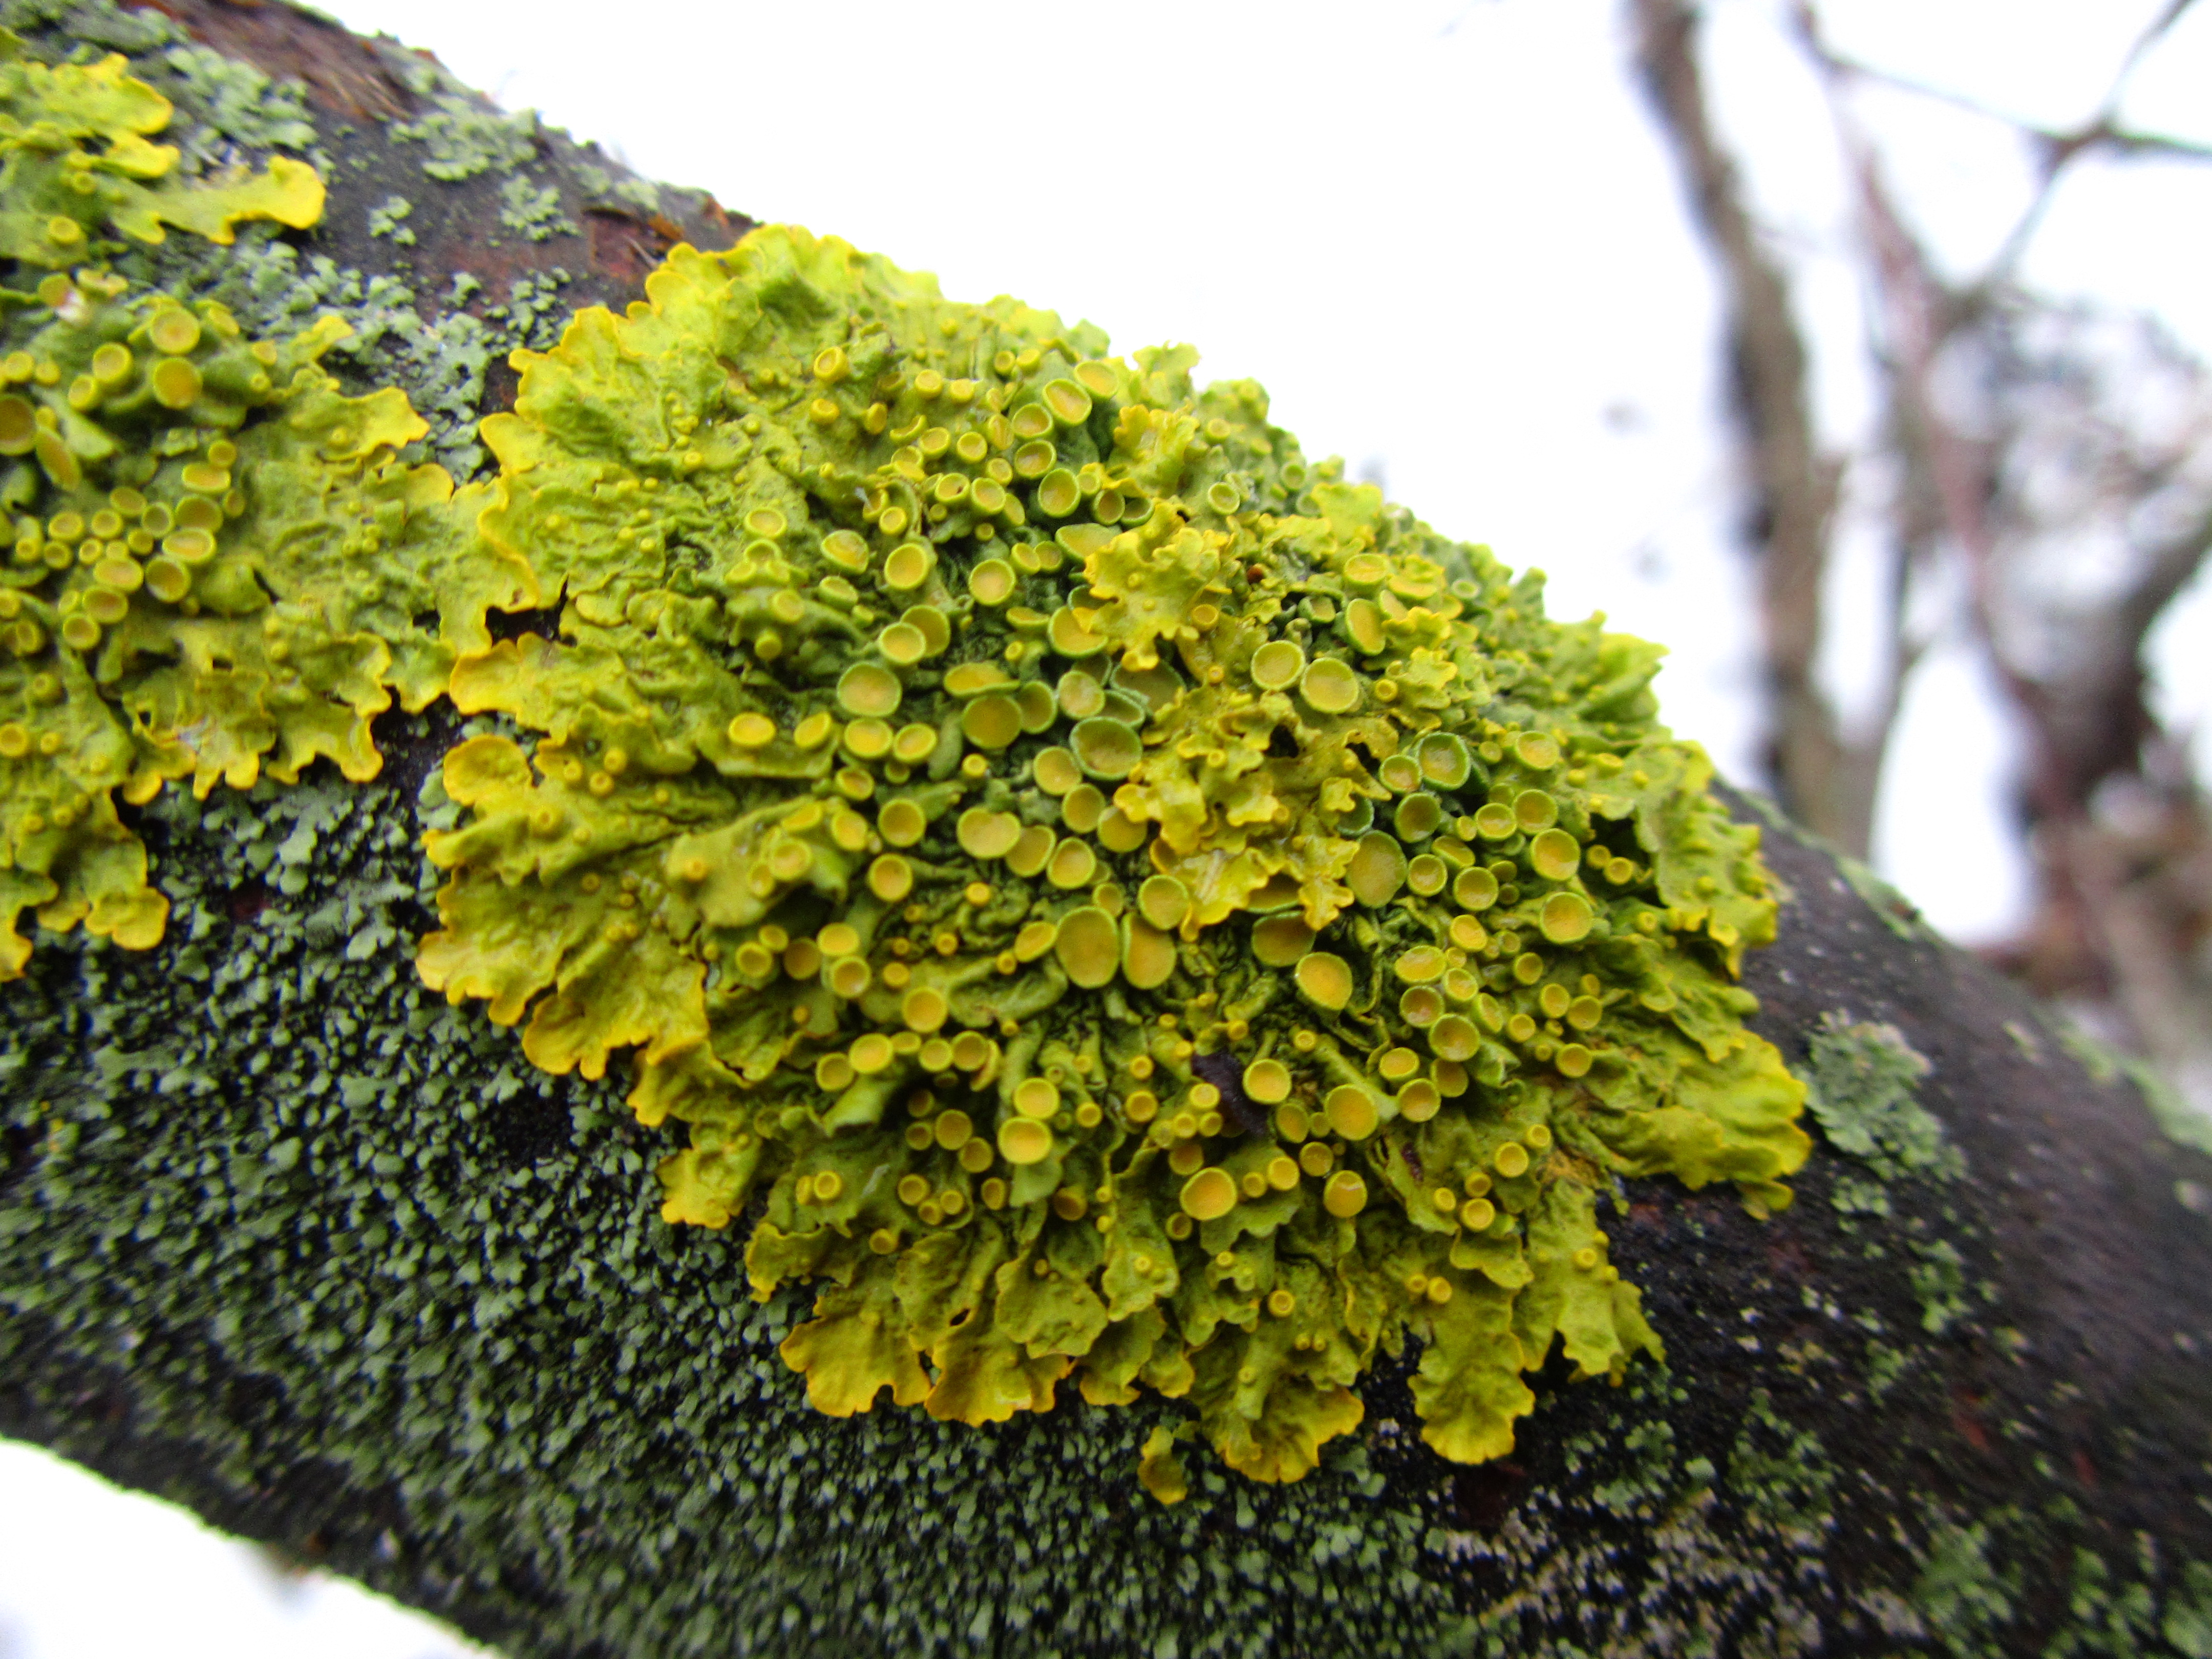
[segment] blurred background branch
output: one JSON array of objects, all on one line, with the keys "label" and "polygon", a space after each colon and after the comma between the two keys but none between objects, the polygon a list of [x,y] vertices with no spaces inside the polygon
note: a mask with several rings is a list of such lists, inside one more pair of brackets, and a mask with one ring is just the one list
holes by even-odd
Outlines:
[{"label": "blurred background branch", "polygon": [[[2022,257],[2066,173],[2089,157],[2212,159],[2206,145],[2135,129],[2121,115],[2128,80],[2193,5],[2172,0],[2136,40],[2094,113],[2070,127],[2045,126],[1863,63],[1829,45],[1818,9],[1802,0],[1789,15],[1793,42],[1818,74],[1855,204],[1848,254],[1866,297],[1868,365],[1880,411],[1873,441],[1852,455],[1823,444],[1807,388],[1814,354],[1784,241],[1765,227],[1717,121],[1700,58],[1702,9],[1690,0],[1631,0],[1638,66],[1722,281],[1734,428],[1744,493],[1743,537],[1756,559],[1768,782],[1795,817],[1855,857],[1869,856],[1886,760],[1911,678],[1937,631],[1959,629],[1984,659],[2026,749],[2016,805],[2033,864],[2033,904],[2017,933],[1987,953],[2042,994],[2066,1000],[2096,1030],[2143,1054],[2184,1099],[2212,1112],[2212,825],[2182,737],[2164,728],[2148,695],[2147,641],[2212,550],[2212,383],[2202,364],[2153,321],[2039,295],[2017,276]],[[1856,100],[1869,85],[1941,100],[2008,125],[2034,161],[2029,202],[1985,270],[1963,280],[1946,276],[1888,183],[1892,161],[1859,117]],[[1878,518],[1883,562],[1872,695],[1857,720],[1843,719],[1820,675],[1844,494],[1856,486]]]}]

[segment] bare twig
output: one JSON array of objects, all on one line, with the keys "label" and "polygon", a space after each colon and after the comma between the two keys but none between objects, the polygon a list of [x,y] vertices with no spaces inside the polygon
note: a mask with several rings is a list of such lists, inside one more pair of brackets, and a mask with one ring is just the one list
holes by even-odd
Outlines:
[{"label": "bare twig", "polygon": [[2160,154],[2195,160],[2212,159],[2212,146],[2166,134],[2142,131],[2120,125],[2109,113],[2102,113],[2082,125],[2063,130],[2037,124],[1961,93],[1868,64],[1864,61],[1826,48],[1822,54],[1830,68],[1851,81],[1884,87],[1946,106],[2012,129],[2032,142],[2042,155],[2041,171],[2051,172],[2081,151],[2104,148],[2129,154]]},{"label": "bare twig", "polygon": [[2044,126],[2009,114],[1964,94],[1882,70],[1835,51],[1826,41],[1811,0],[1799,0],[1792,13],[1795,29],[1808,54],[1834,81],[1867,82],[1947,104],[2009,127],[2031,148],[2037,158],[2038,184],[2036,192],[1974,288],[1984,289],[2009,276],[2040,224],[2063,173],[2076,158],[2101,153],[2130,156],[2160,155],[2194,161],[2212,160],[2212,146],[2169,136],[2138,131],[2120,125],[2118,108],[2130,79],[2142,60],[2193,5],[2196,0],[2172,0],[2130,46],[2095,112],[2078,126],[2064,129]]},{"label": "bare twig", "polygon": [[2106,100],[2107,110],[2115,107],[2125,84],[2148,52],[2168,33],[2195,3],[2195,0],[2169,0],[2169,3],[2137,39],[2124,58]]}]

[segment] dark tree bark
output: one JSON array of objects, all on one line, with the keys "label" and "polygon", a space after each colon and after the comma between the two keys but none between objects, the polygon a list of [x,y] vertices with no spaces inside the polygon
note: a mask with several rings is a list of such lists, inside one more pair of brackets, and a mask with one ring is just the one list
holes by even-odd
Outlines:
[{"label": "dark tree bark", "polygon": [[[1779,944],[1752,959],[1760,1027],[1820,1088],[1820,1144],[1789,1210],[1759,1222],[1719,1193],[1626,1182],[1605,1223],[1668,1352],[1613,1390],[1547,1372],[1511,1457],[1472,1468],[1441,1462],[1413,1433],[1407,1357],[1366,1382],[1366,1423],[1296,1486],[1259,1487],[1194,1460],[1192,1497],[1164,1509],[1136,1483],[1137,1449],[1163,1409],[1058,1407],[991,1431],[950,1427],[898,1411],[823,1419],[774,1352],[805,1299],[748,1300],[737,1239],[661,1224],[652,1166],[670,1139],[629,1120],[617,1085],[533,1073],[510,1035],[423,992],[411,966],[428,889],[416,848],[439,798],[419,788],[457,729],[439,714],[385,723],[381,778],[155,802],[141,823],[176,907],[167,941],[141,955],[42,934],[27,979],[0,988],[0,1429],[385,1590],[515,1653],[1206,1654],[2212,1652],[2212,1160],[2163,1136],[2128,1077],[1987,970],[1928,935],[1901,901],[1775,819],[1765,845],[1788,893]],[[325,228],[300,240],[348,271],[408,275],[428,337],[396,332],[360,368],[498,408],[512,380],[454,378],[449,275],[475,273],[483,330],[505,341],[541,325],[513,277],[566,268],[560,304],[624,301],[670,240],[726,240],[744,226],[696,196],[623,192],[607,164],[554,134],[458,183],[425,179],[422,142],[391,134],[446,98],[412,58],[283,9],[176,3],[165,9],[193,38],[304,83],[322,147],[338,160]],[[173,45],[108,8],[17,5],[43,50],[96,26],[155,74]],[[517,173],[584,229],[535,241],[501,225]],[[410,201],[411,250],[366,226],[394,194]]]}]

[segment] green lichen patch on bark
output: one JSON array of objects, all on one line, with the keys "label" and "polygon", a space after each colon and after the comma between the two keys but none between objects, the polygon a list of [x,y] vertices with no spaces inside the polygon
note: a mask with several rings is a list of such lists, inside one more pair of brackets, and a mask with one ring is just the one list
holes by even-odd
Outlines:
[{"label": "green lichen patch on bark", "polygon": [[1873,1022],[1851,1023],[1844,1015],[1830,1013],[1808,1044],[1809,1073],[1808,1104],[1832,1146],[1860,1160],[1882,1182],[1905,1176],[1948,1180],[1964,1174],[1964,1160],[1946,1138],[1941,1122],[1918,1103],[1915,1091],[1929,1066],[1893,1025]]}]

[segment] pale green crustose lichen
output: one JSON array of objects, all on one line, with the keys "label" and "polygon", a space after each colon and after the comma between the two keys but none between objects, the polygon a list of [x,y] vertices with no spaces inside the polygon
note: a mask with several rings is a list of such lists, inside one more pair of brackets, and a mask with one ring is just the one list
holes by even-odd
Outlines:
[{"label": "pale green crustose lichen", "polygon": [[[533,158],[536,153],[537,118],[531,111],[506,114],[490,110],[464,92],[439,88],[430,93],[433,106],[411,123],[395,125],[388,130],[394,138],[422,144],[427,155],[421,167],[425,175],[445,183],[456,183],[487,172],[513,168]],[[440,86],[434,70],[424,77],[428,87]]]},{"label": "pale green crustose lichen", "polygon": [[[1928,1060],[1914,1049],[1893,1024],[1856,1021],[1830,1012],[1809,1042],[1807,1103],[1826,1136],[1837,1149],[1864,1163],[1881,1183],[1909,1177],[1950,1181],[1964,1174],[1964,1157],[1948,1137],[1941,1122],[1917,1099],[1917,1087],[1931,1070]],[[1874,1208],[1874,1203],[1851,1197],[1863,1184],[1838,1188],[1845,1207]]]},{"label": "pale green crustose lichen", "polygon": [[[722,1226],[761,1201],[747,1256],[757,1295],[794,1279],[827,1283],[784,1351],[826,1412],[867,1410],[879,1394],[969,1423],[1048,1407],[1071,1372],[1093,1402],[1187,1396],[1224,1459],[1257,1479],[1295,1480],[1362,1412],[1350,1385],[1410,1334],[1427,1345],[1413,1385],[1431,1444],[1468,1462],[1504,1452],[1555,1341],[1582,1376],[1613,1375],[1658,1342],[1607,1255],[1593,1199],[1614,1172],[1735,1182],[1763,1210],[1805,1155],[1798,1086],[1741,1020],[1740,952],[1772,935],[1755,839],[1707,797],[1708,763],[1652,723],[1650,647],[1541,617],[1540,588],[1300,459],[1249,382],[1196,390],[1187,349],[1108,358],[1103,337],[1005,299],[974,307],[842,243],[772,228],[723,256],[677,249],[627,319],[587,310],[550,354],[524,354],[516,411],[484,425],[503,472],[483,531],[564,602],[560,639],[504,642],[455,665],[453,699],[534,731],[532,747],[481,736],[447,757],[446,786],[473,817],[428,847],[452,875],[421,968],[451,998],[481,997],[547,1070],[599,1075],[616,1050],[636,1050],[635,1110],[690,1122],[693,1146],[664,1169],[669,1219]],[[1147,1460],[1171,1491],[1171,1447]]]},{"label": "pale green crustose lichen", "polygon": [[526,234],[532,241],[542,241],[559,234],[576,234],[578,227],[562,212],[559,191],[553,185],[538,186],[520,173],[509,178],[501,187],[501,223]]},{"label": "pale green crustose lichen", "polygon": [[398,246],[413,246],[417,240],[415,231],[404,223],[413,212],[412,204],[406,198],[394,194],[369,211],[368,217],[368,233],[371,238],[389,237]]},{"label": "pale green crustose lichen", "polygon": [[187,88],[202,118],[187,142],[210,156],[228,144],[309,151],[316,148],[317,134],[307,112],[306,87],[299,82],[276,82],[256,66],[188,40],[172,46],[161,55],[161,63]]}]

